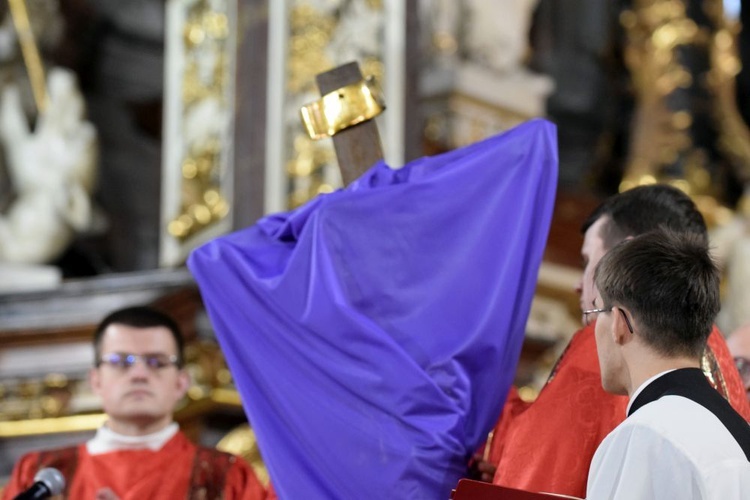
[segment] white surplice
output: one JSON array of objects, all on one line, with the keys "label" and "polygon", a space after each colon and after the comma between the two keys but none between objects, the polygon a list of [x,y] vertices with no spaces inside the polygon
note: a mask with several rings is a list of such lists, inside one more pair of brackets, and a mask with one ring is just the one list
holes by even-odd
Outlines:
[{"label": "white surplice", "polygon": [[[595,453],[590,470],[587,488],[587,499],[594,500],[636,499],[640,500],[697,499],[733,500],[750,499],[750,463],[735,439],[717,417],[701,405],[681,396],[668,395],[639,408],[605,438]],[[635,395],[653,379],[644,384]]]}]

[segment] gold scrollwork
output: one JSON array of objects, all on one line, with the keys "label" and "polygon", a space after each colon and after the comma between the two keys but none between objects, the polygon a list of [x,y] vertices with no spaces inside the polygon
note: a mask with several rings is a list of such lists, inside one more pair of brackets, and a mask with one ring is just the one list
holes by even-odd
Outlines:
[{"label": "gold scrollwork", "polygon": [[292,8],[290,14],[290,31],[289,52],[287,66],[287,91],[293,94],[297,94],[312,91],[314,86],[314,76],[333,65],[325,50],[337,25],[335,16],[322,13],[309,4],[302,3]]},{"label": "gold scrollwork", "polygon": [[[228,113],[227,93],[232,84],[230,71],[232,63],[230,23],[227,12],[218,9],[227,7],[226,2],[221,5],[201,0],[190,9],[182,33],[185,61],[185,68],[182,75],[182,117],[184,121],[188,114],[200,106],[218,107],[217,113]],[[179,214],[168,223],[167,230],[176,239],[183,241],[229,215],[230,207],[222,192],[220,176],[225,150],[222,146],[223,138],[214,130],[192,139],[191,143],[185,145],[185,154],[182,160],[182,191]]]},{"label": "gold scrollwork", "polygon": [[725,18],[721,2],[713,2],[719,5],[710,11],[715,16],[714,20],[720,28],[716,32],[712,38],[711,51],[711,70],[708,78],[708,82],[713,93],[715,102],[714,110],[719,132],[718,144],[720,149],[727,154],[738,176],[746,183],[750,182],[750,129],[737,108],[736,96],[736,77],[742,68],[738,52],[737,37],[741,26],[737,23],[731,23]]},{"label": "gold scrollwork", "polygon": [[213,140],[194,148],[188,156],[183,160],[182,169],[182,175],[183,179],[181,213],[168,224],[168,231],[176,238],[183,240],[191,236],[212,223],[222,219],[229,213],[229,204],[220,192],[220,187],[216,181],[215,174],[220,161],[221,147],[219,141]]},{"label": "gold scrollwork", "polygon": [[248,462],[251,466],[256,475],[263,485],[267,487],[270,481],[270,477],[266,466],[262,458],[255,434],[252,428],[247,424],[241,424],[225,435],[217,444],[217,449],[229,453],[240,456]]},{"label": "gold scrollwork", "polygon": [[[689,109],[672,109],[667,101],[673,92],[699,84],[688,68],[683,65],[677,52],[682,47],[692,46],[708,49],[712,39],[712,27],[699,26],[688,16],[684,2],[677,0],[635,0],[631,9],[624,12],[619,19],[626,32],[625,62],[631,73],[637,99],[635,123],[625,175],[620,186],[621,191],[640,185],[668,181],[692,195],[709,194],[711,187],[707,169],[708,159],[701,149],[694,144],[690,132],[694,118]],[[684,172],[677,174],[668,169],[680,159]]]},{"label": "gold scrollwork", "polygon": [[77,382],[72,382],[63,374],[52,373],[43,377],[20,380],[11,380],[7,382],[0,382],[0,422],[12,420],[56,417],[64,414],[67,410],[73,392],[77,386]]}]

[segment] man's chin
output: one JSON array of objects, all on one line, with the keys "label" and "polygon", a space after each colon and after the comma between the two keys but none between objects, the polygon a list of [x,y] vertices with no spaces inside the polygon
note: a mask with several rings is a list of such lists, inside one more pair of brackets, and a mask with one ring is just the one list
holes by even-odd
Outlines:
[{"label": "man's chin", "polygon": [[161,412],[153,410],[143,409],[144,410],[133,409],[127,412],[123,412],[117,415],[116,419],[123,423],[127,422],[129,425],[133,425],[140,428],[149,428],[165,420],[165,415]]},{"label": "man's chin", "polygon": [[135,402],[130,402],[127,407],[116,413],[122,418],[134,421],[154,421],[163,418],[164,414],[163,410],[154,406],[153,401],[139,401]]},{"label": "man's chin", "polygon": [[628,394],[627,389],[621,384],[615,381],[604,379],[602,379],[602,386],[605,391],[611,394],[625,396]]}]

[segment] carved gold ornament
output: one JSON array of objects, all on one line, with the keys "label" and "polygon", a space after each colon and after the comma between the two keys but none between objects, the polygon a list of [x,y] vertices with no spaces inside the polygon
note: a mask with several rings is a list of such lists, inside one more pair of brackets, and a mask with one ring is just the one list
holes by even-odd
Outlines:
[{"label": "carved gold ornament", "polygon": [[252,468],[260,482],[267,488],[270,481],[270,476],[266,466],[262,458],[255,434],[252,428],[247,424],[242,424],[232,430],[219,441],[216,446],[219,450],[239,456],[246,460]]},{"label": "carved gold ornament", "polygon": [[736,101],[736,78],[742,68],[739,53],[737,39],[741,26],[737,23],[729,22],[725,17],[722,8],[714,11],[715,21],[720,28],[713,36],[711,50],[711,70],[708,76],[708,83],[713,93],[716,105],[714,109],[717,122],[719,135],[718,142],[719,147],[729,158],[737,174],[744,183],[750,182],[750,129],[739,112]]},{"label": "carved gold ornament", "polygon": [[[624,51],[626,64],[631,74],[637,100],[637,106],[628,162],[624,178],[620,187],[621,192],[635,186],[675,180],[688,194],[706,193],[706,185],[699,180],[704,177],[706,160],[694,146],[690,134],[693,117],[688,110],[669,108],[668,99],[673,92],[688,88],[695,84],[690,72],[682,63],[676,51],[681,47],[692,46],[706,46],[710,39],[708,30],[700,27],[688,17],[684,3],[679,0],[635,0],[631,10],[624,11],[619,20],[627,33],[627,43]],[[687,170],[683,178],[676,178],[665,171],[682,157]]]},{"label": "carved gold ornament", "polygon": [[180,90],[181,99],[177,118],[180,125],[180,150],[181,190],[179,202],[179,211],[167,224],[167,232],[181,243],[223,219],[230,213],[230,204],[223,194],[225,190],[222,181],[229,148],[227,128],[220,124],[227,122],[232,110],[234,37],[230,17],[234,3],[230,1],[214,2],[199,0],[189,8],[181,30],[180,44],[181,58],[184,62],[181,73]]}]

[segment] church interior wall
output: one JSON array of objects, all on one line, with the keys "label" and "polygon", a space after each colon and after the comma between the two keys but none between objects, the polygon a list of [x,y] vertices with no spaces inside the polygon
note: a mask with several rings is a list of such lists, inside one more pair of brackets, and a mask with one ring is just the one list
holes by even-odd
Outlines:
[{"label": "church interior wall", "polygon": [[[531,399],[579,320],[578,299],[573,290],[580,274],[580,223],[600,200],[622,188],[622,180],[647,181],[631,155],[640,130],[662,130],[644,119],[644,99],[658,99],[640,89],[648,75],[632,76],[649,61],[648,13],[636,10],[638,2],[601,0],[519,0],[496,2],[477,0],[407,0],[398,18],[389,17],[395,0],[284,1],[272,6],[270,0],[236,0],[236,36],[231,174],[220,181],[231,187],[229,230],[249,225],[266,213],[272,196],[280,209],[290,209],[342,184],[329,138],[317,144],[305,139],[296,110],[318,94],[314,75],[355,58],[364,73],[402,84],[400,101],[385,110],[395,116],[402,145],[401,162],[463,146],[538,116],[557,123],[560,161],[558,199],[518,379]],[[94,325],[110,308],[143,302],[158,303],[182,320],[191,338],[193,376],[197,381],[181,418],[196,439],[213,444],[243,420],[240,405],[191,277],[182,265],[160,266],[160,238],[168,237],[162,213],[163,187],[165,70],[167,11],[163,0],[26,0],[45,68],[64,67],[75,73],[89,122],[96,131],[96,186],[90,193],[91,211],[86,223],[54,257],[44,262],[0,262],[0,281],[36,265],[18,278],[19,288],[40,277],[44,289],[12,291],[0,284],[0,482],[9,474],[14,458],[36,446],[76,442],[93,430],[91,425],[44,434],[19,431],[22,422],[98,414],[83,381],[90,360],[82,353]],[[709,59],[707,40],[685,42],[688,49],[674,48],[673,56],[702,88],[699,93],[686,84],[661,97],[670,123],[692,119],[665,139],[675,152],[672,164],[659,157],[646,173],[696,191],[729,263],[735,243],[746,239],[744,188],[748,175],[750,145],[721,143],[728,119],[716,123],[716,115],[750,119],[748,108],[747,33],[738,31],[735,17],[724,20],[708,15],[723,7],[734,13],[732,2],[685,0],[683,16],[692,17],[700,33],[729,33],[739,58]],[[13,37],[2,34],[13,26],[7,2],[0,2],[0,51],[3,88],[11,81],[18,83],[30,124],[37,124],[29,67]],[[732,78],[735,114],[704,87],[711,71],[723,61],[737,61]],[[20,196],[4,146],[0,171],[0,217],[7,217]],[[47,345],[40,357],[70,356],[71,365],[50,375],[43,359],[27,373],[14,371],[19,359]],[[728,332],[742,323],[744,292],[734,279],[725,288],[738,287],[725,328]],[[400,64],[385,65],[387,38],[402,51]],[[187,21],[197,2],[183,1]],[[387,71],[404,73],[401,79],[388,79]],[[190,238],[180,243],[189,250]]]}]

